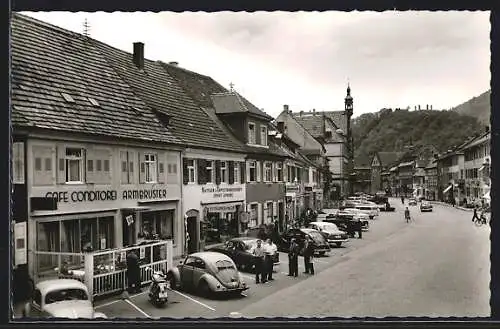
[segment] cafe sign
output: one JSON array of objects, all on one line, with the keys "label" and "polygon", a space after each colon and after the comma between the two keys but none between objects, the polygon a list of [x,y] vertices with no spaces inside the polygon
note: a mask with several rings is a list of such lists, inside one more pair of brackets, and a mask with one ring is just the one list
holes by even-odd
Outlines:
[{"label": "cafe sign", "polygon": [[143,200],[166,199],[167,195],[167,189],[136,189],[134,190],[124,190],[120,192],[116,190],[100,190],[90,191],[86,190],[82,191],[81,190],[73,191],[50,191],[45,194],[45,198],[51,198],[56,199],[57,202],[68,203],[103,201],[115,201],[119,199],[124,200]]},{"label": "cafe sign", "polygon": [[243,191],[243,187],[202,187],[202,193],[205,194],[211,194],[213,198],[233,198],[235,193],[238,193]]}]

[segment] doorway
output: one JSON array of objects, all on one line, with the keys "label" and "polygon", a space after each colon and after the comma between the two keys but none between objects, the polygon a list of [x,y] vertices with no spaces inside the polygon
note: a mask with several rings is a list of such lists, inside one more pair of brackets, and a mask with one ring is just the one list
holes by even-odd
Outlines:
[{"label": "doorway", "polygon": [[122,212],[122,237],[123,245],[124,247],[131,246],[135,243],[136,232],[135,227],[135,217],[134,213],[128,212]]}]

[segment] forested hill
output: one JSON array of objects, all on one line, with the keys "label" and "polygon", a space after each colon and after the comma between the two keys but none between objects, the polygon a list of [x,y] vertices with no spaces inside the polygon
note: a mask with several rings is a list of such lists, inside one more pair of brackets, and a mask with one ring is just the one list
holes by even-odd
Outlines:
[{"label": "forested hill", "polygon": [[491,106],[490,102],[491,90],[488,90],[482,94],[467,101],[457,106],[451,110],[460,114],[471,116],[477,118],[482,124],[487,125],[490,123]]},{"label": "forested hill", "polygon": [[462,115],[454,111],[421,110],[417,111],[384,109],[376,113],[367,113],[353,119],[353,133],[355,152],[355,157],[367,156],[379,151],[402,151],[406,145],[412,144],[416,146],[433,144],[439,151],[445,151],[451,146],[460,144],[468,137],[486,128],[474,117]]}]

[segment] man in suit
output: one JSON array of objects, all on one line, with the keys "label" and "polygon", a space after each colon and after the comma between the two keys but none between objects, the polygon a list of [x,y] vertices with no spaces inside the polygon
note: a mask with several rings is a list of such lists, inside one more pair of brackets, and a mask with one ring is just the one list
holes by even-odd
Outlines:
[{"label": "man in suit", "polygon": [[130,251],[128,254],[126,259],[127,267],[128,288],[129,292],[140,292],[141,290],[140,270],[139,259],[135,251]]},{"label": "man in suit", "polygon": [[257,285],[261,280],[263,284],[267,281],[266,278],[264,259],[265,255],[265,250],[263,246],[262,245],[262,240],[258,239],[260,240],[257,240],[257,246],[253,251],[253,255],[256,256],[255,272],[256,274],[255,278]]},{"label": "man in suit", "polygon": [[305,274],[314,274],[314,267],[312,261],[313,256],[314,252],[314,247],[313,243],[310,238],[307,234],[304,246],[303,256],[304,255]]},{"label": "man in suit", "polygon": [[298,262],[299,250],[299,246],[296,241],[295,238],[292,238],[291,241],[288,254],[289,262],[289,272],[288,276],[292,276],[297,277],[298,275]]}]

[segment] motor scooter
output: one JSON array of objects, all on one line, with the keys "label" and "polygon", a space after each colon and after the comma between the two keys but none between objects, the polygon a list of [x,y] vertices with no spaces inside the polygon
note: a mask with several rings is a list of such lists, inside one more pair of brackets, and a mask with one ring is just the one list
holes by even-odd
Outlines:
[{"label": "motor scooter", "polygon": [[[154,271],[151,278],[152,283],[151,284],[148,291],[149,301],[154,305],[158,307],[164,306],[167,302],[168,298],[168,294],[167,289],[170,289],[169,283],[166,279],[166,274],[162,271]],[[149,266],[146,270],[152,271],[152,270]]]}]

